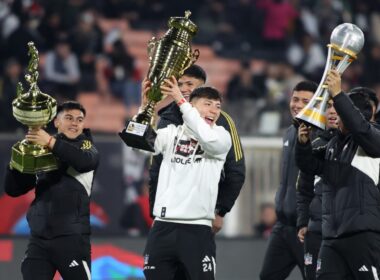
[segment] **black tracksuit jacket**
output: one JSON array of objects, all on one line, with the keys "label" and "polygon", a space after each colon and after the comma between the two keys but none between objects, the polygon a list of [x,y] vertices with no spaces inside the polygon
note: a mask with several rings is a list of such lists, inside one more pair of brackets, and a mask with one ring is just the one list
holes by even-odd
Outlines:
[{"label": "black tracksuit jacket", "polygon": [[280,185],[277,191],[275,200],[275,204],[277,219],[278,222],[285,225],[296,227],[297,218],[296,203],[296,184],[299,171],[295,161],[295,145],[297,137],[297,130],[295,126],[291,125],[287,130],[283,138],[282,164],[281,177]]},{"label": "black tracksuit jacket", "polygon": [[[240,140],[234,123],[230,116],[223,111],[216,123],[216,124],[224,127],[228,132],[229,130],[232,140],[232,146],[227,156],[222,173],[221,179],[219,183],[218,198],[217,197],[216,211],[221,217],[231,210],[239,194],[245,179],[245,162],[244,155]],[[183,123],[182,115],[177,104],[173,102],[159,111],[160,119],[157,126],[157,129],[166,128],[169,124],[182,125]],[[159,171],[162,160],[162,155],[158,155],[152,157],[152,163],[149,172],[150,172],[149,191],[150,213],[152,214],[157,187]]]},{"label": "black tracksuit jacket", "polygon": [[[297,228],[307,227],[309,232],[310,231],[322,234],[322,195],[323,181],[320,177],[316,183],[315,180],[315,176],[307,174],[301,171],[300,171],[297,183]],[[317,131],[318,135],[312,142],[313,155],[321,159],[323,159],[327,144],[332,137],[336,134],[337,130],[335,129],[331,129],[324,131]]]},{"label": "black tracksuit jacket", "polygon": [[56,134],[56,142],[53,148],[52,152],[59,162],[59,169],[47,172],[40,172],[35,175],[21,173],[16,170],[7,167],[4,186],[7,194],[13,197],[21,196],[35,187],[35,198],[30,207],[27,214],[28,223],[31,230],[31,235],[39,238],[50,239],[59,236],[78,234],[90,234],[90,197],[94,174],[99,162],[99,155],[97,150],[93,144],[89,130],[86,129],[80,136],[73,140],[69,139],[63,134]]},{"label": "black tracksuit jacket", "polygon": [[313,157],[310,143],[303,145],[297,142],[296,155],[297,163],[301,170],[308,174],[318,174],[325,182],[322,192],[322,234],[324,239],[338,238],[366,231],[380,232],[380,192],[378,187],[380,156],[380,130],[374,125],[367,121],[354,105],[346,94],[341,93],[334,97],[334,106],[343,123],[350,133],[344,135],[340,133],[332,138],[328,143],[323,161]]}]

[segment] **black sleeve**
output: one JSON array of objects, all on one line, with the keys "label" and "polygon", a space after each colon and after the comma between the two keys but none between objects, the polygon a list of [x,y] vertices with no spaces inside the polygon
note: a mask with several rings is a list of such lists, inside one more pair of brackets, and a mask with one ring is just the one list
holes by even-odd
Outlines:
[{"label": "black sleeve", "polygon": [[369,156],[374,157],[380,157],[380,130],[378,129],[368,121],[364,117],[358,109],[354,105],[349,97],[342,92],[333,98],[334,102],[334,106],[346,129],[352,134],[355,141]]},{"label": "black sleeve", "polygon": [[[152,218],[154,217],[153,212],[153,210],[155,199],[157,188],[159,173],[160,168],[163,158],[162,154],[152,156],[151,163],[151,165],[149,169],[149,206],[150,214]],[[157,125],[157,129],[165,128],[166,127],[171,124],[173,123],[168,120],[163,118],[161,118],[158,123]]]},{"label": "black sleeve", "polygon": [[219,183],[219,187],[216,207],[216,211],[218,215],[223,216],[231,210],[237,198],[244,183],[245,179],[245,160],[241,142],[234,123],[230,116],[224,112],[222,112],[220,117],[221,121],[219,125],[223,125],[230,133],[232,141],[232,145],[230,150],[227,155],[225,164],[224,165],[223,175]]},{"label": "black sleeve", "polygon": [[10,170],[9,165],[6,169],[4,184],[5,191],[9,196],[16,197],[20,196],[26,193],[35,187],[36,182],[36,178],[35,175],[31,174],[25,174],[18,171],[14,169]]},{"label": "black sleeve", "polygon": [[312,200],[314,196],[314,176],[300,171],[299,174],[296,186],[297,186],[296,198],[297,204],[297,228],[307,227],[309,218],[309,207]]},{"label": "black sleeve", "polygon": [[305,144],[301,144],[297,139],[296,141],[295,156],[297,167],[303,172],[310,175],[321,175],[323,171],[323,160],[321,160],[316,157],[312,154],[312,147],[310,141],[309,142]]},{"label": "black sleeve", "polygon": [[95,170],[99,162],[99,154],[96,148],[90,140],[83,140],[77,145],[64,140],[59,137],[57,137],[55,144],[53,148],[52,153],[59,158],[59,160],[66,163],[77,171],[81,173],[88,172],[92,170]]}]

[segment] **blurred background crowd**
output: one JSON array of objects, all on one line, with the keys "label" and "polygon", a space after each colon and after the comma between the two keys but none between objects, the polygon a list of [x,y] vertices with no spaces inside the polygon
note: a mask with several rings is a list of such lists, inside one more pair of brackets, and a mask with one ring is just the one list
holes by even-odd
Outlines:
[{"label": "blurred background crowd", "polygon": [[[28,61],[26,43],[33,40],[40,52],[40,86],[42,90],[60,100],[82,98],[91,112],[96,99],[105,109],[105,115],[114,107],[106,105],[116,103],[121,106],[116,119],[122,119],[134,114],[139,103],[140,84],[148,69],[146,45],[152,35],[161,36],[167,29],[167,19],[172,16],[184,16],[184,8],[192,11],[191,18],[200,28],[193,41],[195,47],[199,46],[201,53],[198,63],[206,69],[209,77],[209,83],[222,91],[226,101],[224,107],[236,121],[240,135],[279,134],[290,122],[287,112],[288,98],[292,88],[298,81],[305,78],[319,83],[325,63],[327,46],[332,29],[342,22],[353,22],[365,32],[366,43],[358,59],[344,74],[344,88],[347,89],[358,84],[380,90],[379,68],[380,62],[380,3],[376,0],[355,1],[351,0],[323,0],[319,1],[301,0],[192,0],[184,5],[181,1],[137,0],[6,0],[0,2],[0,100],[1,104],[0,131],[13,131],[19,126],[12,116],[10,103],[15,96],[16,81],[21,80]],[[106,132],[117,131],[117,126],[95,125],[99,118],[94,118],[95,130]]]},{"label": "blurred background crowd", "polygon": [[[168,30],[167,21],[171,16],[184,16],[185,9],[192,11],[191,20],[198,25],[199,31],[193,40],[193,49],[200,49],[200,57],[197,63],[206,70],[209,84],[219,89],[224,95],[224,109],[232,115],[241,136],[279,136],[291,121],[288,111],[289,96],[295,84],[304,79],[309,79],[319,83],[323,72],[331,31],[342,22],[353,22],[364,31],[366,42],[357,60],[344,72],[343,85],[345,90],[357,85],[372,87],[380,94],[380,10],[380,0],[323,0],[319,1],[305,0],[195,0],[189,1],[167,0],[2,0],[0,7],[0,133],[23,133],[25,127],[13,118],[11,103],[16,95],[16,83],[23,80],[28,61],[27,43],[33,40],[40,53],[39,88],[58,100],[76,99],[84,105],[88,111],[87,124],[95,133],[114,134],[122,129],[125,120],[135,114],[140,103],[141,82],[147,72],[149,65],[146,47],[149,39],[153,36],[160,37]],[[123,155],[125,168],[123,172],[126,184],[139,186],[126,189],[126,214],[121,216],[121,225],[145,233],[151,222],[147,210],[146,173],[147,157],[126,149]],[[254,231],[261,236],[268,236],[271,224],[275,221],[273,205],[264,202],[261,206],[262,217]],[[130,214],[145,217],[131,223]]]}]

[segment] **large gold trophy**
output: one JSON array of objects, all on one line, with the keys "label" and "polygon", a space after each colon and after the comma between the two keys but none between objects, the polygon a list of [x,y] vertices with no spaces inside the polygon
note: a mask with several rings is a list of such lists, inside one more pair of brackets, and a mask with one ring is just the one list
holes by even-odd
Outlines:
[{"label": "large gold trophy", "polygon": [[[24,93],[22,85],[19,81],[17,89],[17,97],[12,101],[13,115],[18,121],[32,129],[41,128],[51,121],[55,117],[57,108],[57,101],[50,96],[41,92],[37,85],[38,73],[37,69],[39,60],[38,51],[32,41],[27,44],[29,49],[28,54],[30,58],[27,71],[29,72],[25,76],[26,81],[29,83],[30,87],[28,91]],[[23,173],[34,174],[41,171],[48,171],[57,169],[57,160],[47,147],[31,143],[25,139],[13,145],[10,166],[15,169]]]},{"label": "large gold trophy", "polygon": [[332,69],[336,70],[341,74],[345,71],[350,64],[357,58],[357,55],[361,50],[364,44],[364,35],[360,28],[353,24],[349,23],[343,23],[334,28],[330,38],[330,44],[328,44],[328,51],[327,60],[324,71],[323,76],[317,89],[311,100],[309,102],[296,116],[296,120],[307,123],[313,126],[324,130],[326,126],[326,119],[325,112],[327,107],[327,103],[330,97],[328,91],[327,86],[325,83],[328,72]]},{"label": "large gold trophy", "polygon": [[169,29],[162,38],[157,39],[153,37],[148,44],[148,51],[150,66],[147,77],[151,83],[151,89],[148,93],[148,104],[131,120],[127,121],[125,129],[119,134],[123,141],[129,146],[139,149],[150,151],[154,151],[154,142],[156,134],[152,127],[152,122],[155,106],[163,97],[160,87],[165,79],[174,76],[178,79],[188,67],[189,67],[199,58],[199,50],[191,51],[190,41],[197,32],[198,28],[189,18],[191,11],[185,11],[185,17],[171,17],[168,21]]}]

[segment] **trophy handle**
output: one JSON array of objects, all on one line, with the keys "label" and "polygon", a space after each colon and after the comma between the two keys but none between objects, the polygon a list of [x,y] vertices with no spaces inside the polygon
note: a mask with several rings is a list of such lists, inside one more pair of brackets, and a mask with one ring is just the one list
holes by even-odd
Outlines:
[{"label": "trophy handle", "polygon": [[21,96],[23,92],[24,91],[23,86],[21,82],[18,82],[17,85],[16,90],[16,94],[17,98],[21,97]]},{"label": "trophy handle", "polygon": [[186,69],[188,68],[195,63],[198,59],[200,55],[200,53],[199,49],[195,49],[193,53],[188,56],[188,61],[186,65],[184,67],[179,73],[179,77],[181,77]]},{"label": "trophy handle", "polygon": [[[192,52],[192,56],[191,59],[193,65],[198,59],[200,55],[200,53],[199,49],[195,49],[193,53]],[[190,64],[189,68],[191,66]]]},{"label": "trophy handle", "polygon": [[149,62],[151,62],[153,57],[153,52],[156,45],[157,41],[156,37],[152,37],[149,41],[148,43],[147,50],[149,58]]},{"label": "trophy handle", "polygon": [[47,108],[49,112],[49,120],[51,120],[53,112],[52,107],[53,107],[52,104],[51,100],[49,99],[47,103]]}]

